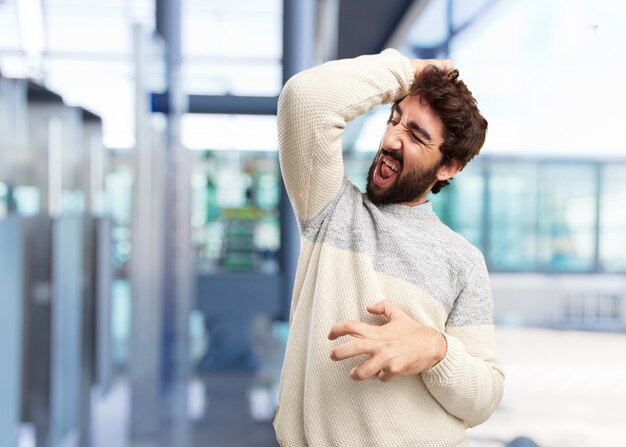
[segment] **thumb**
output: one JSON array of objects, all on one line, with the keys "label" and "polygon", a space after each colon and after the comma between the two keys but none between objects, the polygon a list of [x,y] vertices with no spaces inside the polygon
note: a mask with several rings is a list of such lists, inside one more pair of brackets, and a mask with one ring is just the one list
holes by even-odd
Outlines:
[{"label": "thumb", "polygon": [[396,315],[397,311],[397,307],[388,299],[383,300],[378,302],[374,304],[367,307],[368,312],[372,314],[379,315],[384,315],[390,320]]}]

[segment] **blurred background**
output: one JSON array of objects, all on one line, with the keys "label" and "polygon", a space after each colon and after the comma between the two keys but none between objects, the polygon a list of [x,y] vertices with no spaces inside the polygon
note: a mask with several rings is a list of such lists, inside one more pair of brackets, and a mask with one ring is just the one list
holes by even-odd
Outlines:
[{"label": "blurred background", "polygon": [[[507,375],[505,398],[489,422],[467,431],[472,446],[623,446],[626,433],[626,141],[622,134],[626,120],[626,3],[611,0],[0,0],[0,428],[0,447],[277,446],[271,425],[288,326],[289,303],[298,251],[298,235],[280,179],[277,156],[276,101],[282,85],[293,73],[328,60],[378,52],[392,46],[411,57],[452,58],[491,124],[482,154],[432,201],[439,217],[483,251],[491,274],[498,350]],[[387,119],[388,106],[353,121],[344,135],[346,175],[361,188]]]}]

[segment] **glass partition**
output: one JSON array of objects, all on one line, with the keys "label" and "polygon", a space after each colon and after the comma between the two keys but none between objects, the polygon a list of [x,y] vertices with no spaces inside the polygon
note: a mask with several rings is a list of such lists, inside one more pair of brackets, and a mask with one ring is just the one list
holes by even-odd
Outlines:
[{"label": "glass partition", "polygon": [[600,202],[599,256],[601,269],[608,272],[626,272],[626,165],[621,165],[608,165],[603,168],[602,175]]},{"label": "glass partition", "polygon": [[186,94],[228,94],[258,96],[271,96],[278,95],[282,84],[282,2],[278,0],[240,0],[225,2],[208,2],[201,0],[184,0],[182,4],[182,84]]},{"label": "glass partition", "polygon": [[595,269],[595,242],[597,197],[596,184],[596,166],[590,163],[572,164],[549,163],[540,166],[541,185],[538,210],[538,239],[539,243],[538,260],[543,269],[553,271],[591,271]]},{"label": "glass partition", "polygon": [[472,164],[466,166],[454,179],[450,181],[450,185],[441,190],[437,195],[431,195],[430,198],[433,202],[433,208],[441,220],[447,224],[454,230],[460,233],[471,243],[480,249],[484,248],[483,228],[484,222],[484,206],[485,180],[482,169],[482,164]]},{"label": "glass partition", "polygon": [[1,182],[0,183],[0,219],[1,219],[7,216],[9,211],[8,196],[8,188],[6,184]]},{"label": "glass partition", "polygon": [[539,180],[537,164],[525,162],[494,162],[488,165],[486,172],[489,184],[488,195],[489,199],[487,249],[486,257],[492,269],[505,270],[527,271],[538,269],[537,256],[538,245],[537,232],[537,211]]},{"label": "glass partition", "polygon": [[[445,188],[439,194],[429,196],[436,214],[443,222],[481,250],[491,271],[522,272],[626,272],[626,255],[623,249],[626,243],[626,165],[591,160],[563,161],[507,157],[481,157],[470,164]],[[367,173],[373,154],[356,152],[345,158],[345,172],[349,179],[364,191]]]},{"label": "glass partition", "polygon": [[278,271],[277,254],[280,244],[279,198],[280,194],[278,159],[276,152],[256,151],[252,152],[236,151],[204,151],[199,153],[192,180],[192,240],[196,265],[203,271],[236,270],[258,271],[265,273],[274,273]]},{"label": "glass partition", "polygon": [[22,409],[20,392],[22,387],[22,354],[23,346],[22,333],[24,280],[24,265],[22,249],[23,236],[19,221],[14,218],[3,219],[0,213],[0,270],[0,284],[2,284],[2,311],[0,315],[0,350],[3,356],[3,364],[0,370],[0,419],[0,445],[7,446],[15,446],[17,442],[17,428],[20,421],[20,413]]}]

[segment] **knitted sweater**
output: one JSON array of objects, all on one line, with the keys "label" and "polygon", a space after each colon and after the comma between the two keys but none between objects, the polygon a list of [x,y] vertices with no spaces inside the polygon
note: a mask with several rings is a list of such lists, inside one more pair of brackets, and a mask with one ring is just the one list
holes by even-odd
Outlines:
[{"label": "knitted sweater", "polygon": [[[291,77],[279,97],[278,123],[280,163],[287,190],[301,230],[301,250],[291,306],[291,327],[281,377],[279,407],[274,424],[281,447],[446,446],[466,445],[465,428],[486,421],[502,398],[504,376],[496,358],[492,317],[492,300],[486,267],[481,252],[440,222],[432,211],[396,204],[376,206],[343,176],[341,139],[346,123],[379,104],[388,103],[407,94],[414,75],[410,61],[393,49],[380,54],[330,62]],[[364,381],[352,381],[348,372],[366,359],[362,356],[337,362],[330,360],[331,350],[348,339],[327,340],[331,326],[345,320],[358,320],[371,324],[384,324],[384,317],[368,314],[366,306],[388,298],[418,322],[443,332],[447,340],[447,354],[441,362],[423,373],[382,382],[375,377]]]}]

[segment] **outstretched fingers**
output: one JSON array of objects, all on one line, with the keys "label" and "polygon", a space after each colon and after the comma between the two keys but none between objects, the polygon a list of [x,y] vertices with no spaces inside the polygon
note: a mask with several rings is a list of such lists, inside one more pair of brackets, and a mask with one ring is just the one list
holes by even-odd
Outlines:
[{"label": "outstretched fingers", "polygon": [[334,340],[342,336],[349,335],[356,337],[366,337],[370,333],[371,327],[363,322],[352,320],[348,320],[337,324],[332,327],[328,336],[329,340]]},{"label": "outstretched fingers", "polygon": [[374,357],[353,368],[350,373],[350,377],[354,380],[359,381],[365,380],[378,374],[382,367],[382,361],[378,357]]},{"label": "outstretched fingers", "polygon": [[379,371],[377,375],[379,380],[383,382],[386,382],[395,376],[393,374],[386,370],[383,369]]},{"label": "outstretched fingers", "polygon": [[357,338],[336,347],[331,351],[331,359],[335,361],[343,360],[360,355],[366,354],[372,356],[374,355],[374,349],[371,341],[365,339]]},{"label": "outstretched fingers", "polygon": [[403,312],[389,299],[385,299],[367,307],[368,312],[372,314],[379,315],[384,315],[390,320],[398,316]]}]

